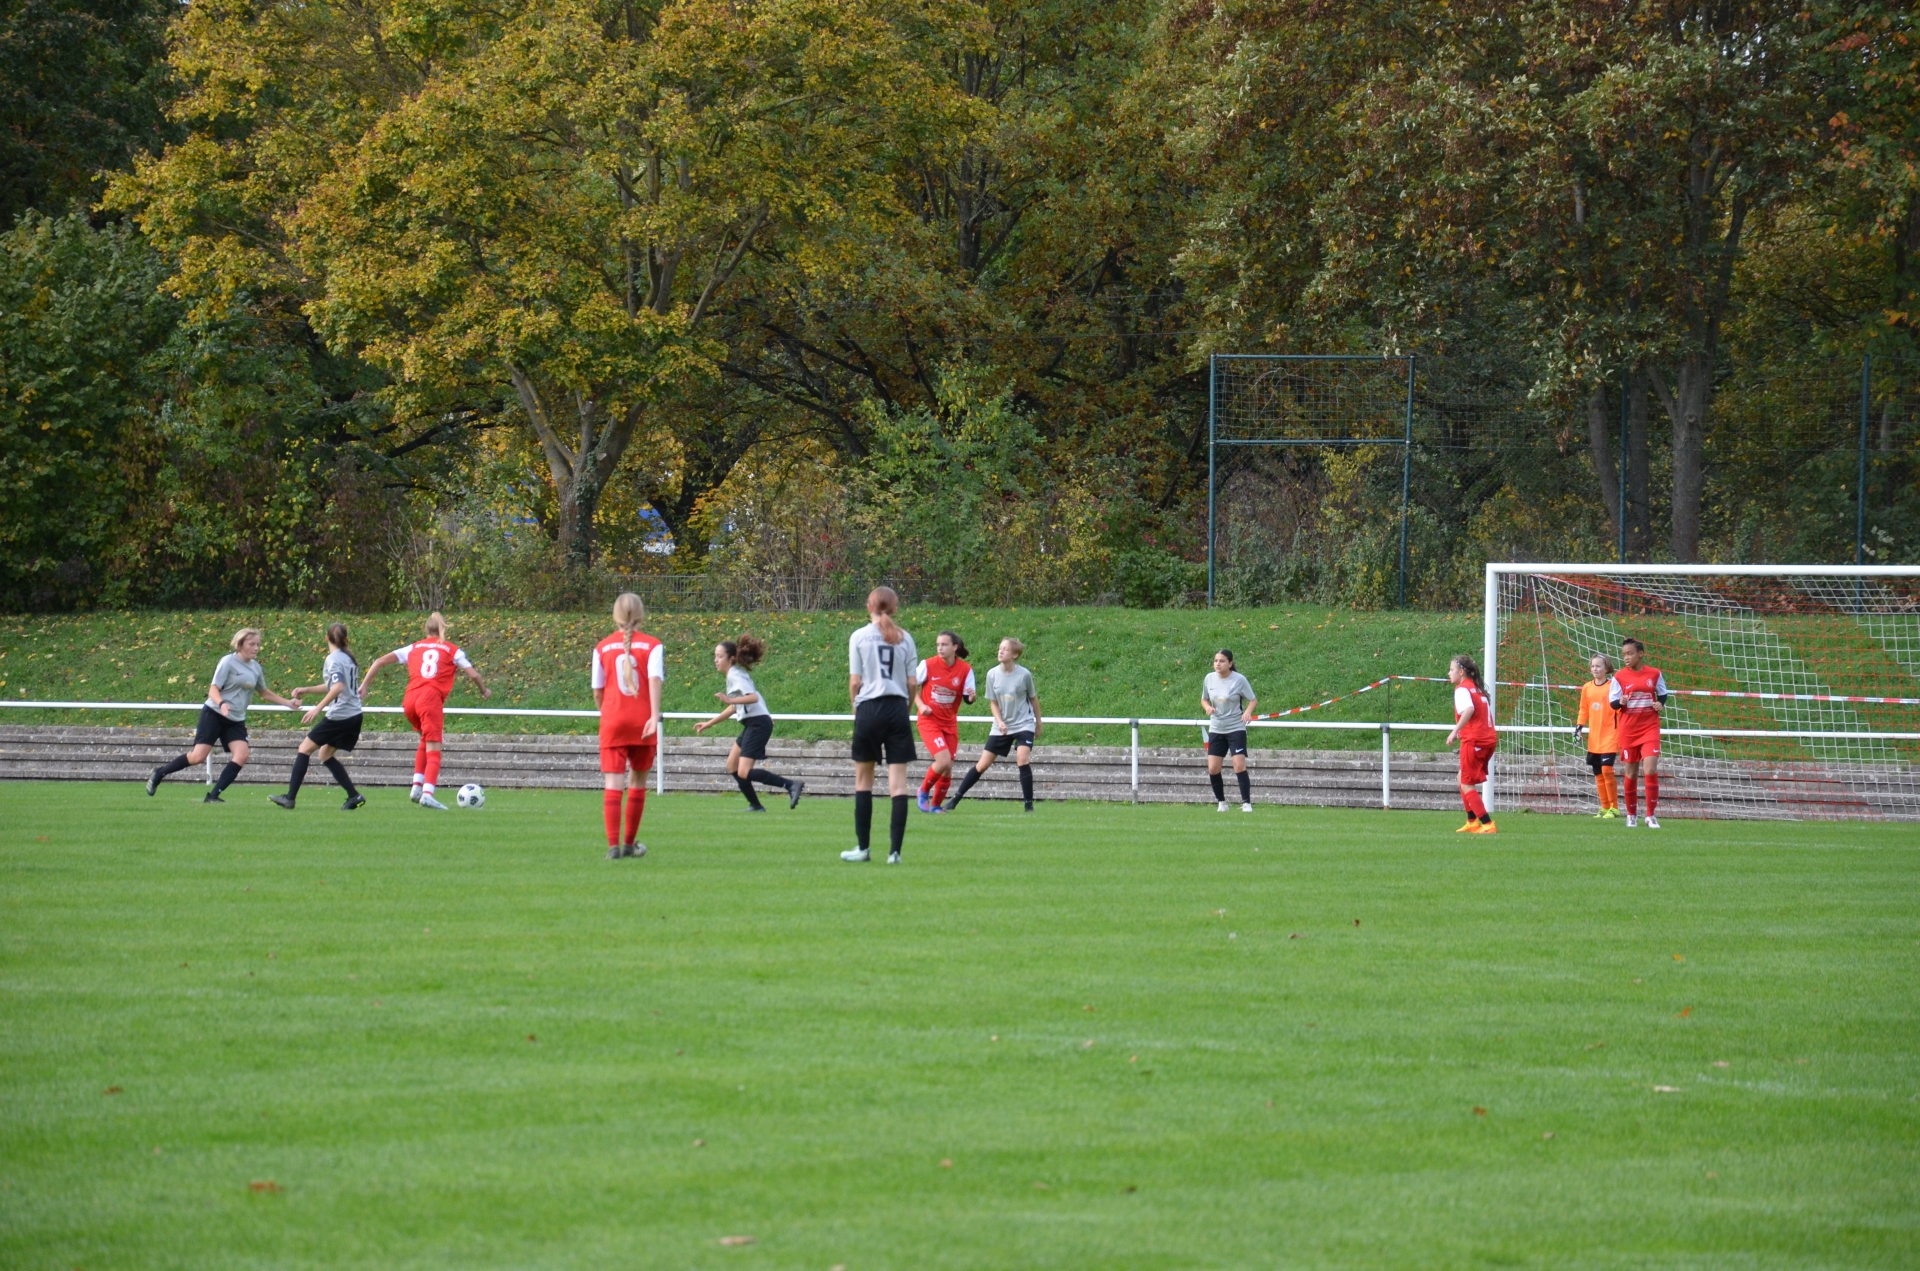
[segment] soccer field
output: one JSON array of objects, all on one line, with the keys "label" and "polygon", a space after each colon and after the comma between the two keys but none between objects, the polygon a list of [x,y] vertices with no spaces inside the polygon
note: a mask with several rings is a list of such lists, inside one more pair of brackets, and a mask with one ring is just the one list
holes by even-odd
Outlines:
[{"label": "soccer field", "polygon": [[1220,816],[1208,806],[978,804],[911,823],[904,866],[843,865],[851,804],[824,798],[750,817],[737,799],[674,794],[649,803],[644,861],[605,861],[598,794],[495,791],[483,812],[426,815],[389,790],[345,816],[323,778],[290,816],[252,790],[205,808],[196,787],[7,784],[0,852],[5,1027],[0,1042],[0,1264],[10,1268],[447,1267],[1011,1268],[1016,1267],[1911,1267],[1920,1262],[1920,844],[1910,826],[1671,822],[1657,834],[1576,818],[1506,815],[1496,838],[1453,836],[1457,815],[1271,808]]}]

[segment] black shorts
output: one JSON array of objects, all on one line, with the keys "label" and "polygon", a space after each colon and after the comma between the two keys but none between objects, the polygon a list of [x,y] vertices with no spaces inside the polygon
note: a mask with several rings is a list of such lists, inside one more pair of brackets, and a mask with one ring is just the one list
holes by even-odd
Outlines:
[{"label": "black shorts", "polygon": [[985,751],[1000,757],[1006,757],[1015,746],[1032,747],[1036,733],[1030,729],[1007,734],[990,734],[984,744]]},{"label": "black shorts", "polygon": [[354,750],[361,733],[364,717],[361,713],[341,719],[330,719],[323,716],[309,733],[307,739],[317,746],[328,746],[340,751],[350,752]]},{"label": "black shorts", "polygon": [[906,697],[889,695],[861,702],[856,707],[851,752],[855,762],[879,762],[883,757],[888,764],[904,764],[914,762],[917,757],[910,724],[908,703]]},{"label": "black shorts", "polygon": [[749,717],[742,721],[741,731],[736,740],[741,756],[758,761],[765,759],[767,744],[773,730],[770,716],[759,715]]},{"label": "black shorts", "polygon": [[1599,775],[1603,767],[1612,767],[1616,759],[1616,752],[1586,752],[1586,759],[1591,771],[1595,776]]},{"label": "black shorts", "polygon": [[203,705],[198,716],[193,745],[198,746],[219,744],[223,750],[231,751],[232,743],[248,740],[248,729],[244,720],[232,720],[210,706]]},{"label": "black shorts", "polygon": [[1206,749],[1206,753],[1211,757],[1221,757],[1247,755],[1248,751],[1247,733],[1244,729],[1230,733],[1209,733]]}]

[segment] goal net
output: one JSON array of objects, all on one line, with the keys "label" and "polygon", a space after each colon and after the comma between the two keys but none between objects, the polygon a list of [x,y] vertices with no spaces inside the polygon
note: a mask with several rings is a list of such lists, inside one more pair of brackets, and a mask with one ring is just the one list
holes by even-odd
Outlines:
[{"label": "goal net", "polygon": [[1920,820],[1920,568],[1488,565],[1484,658],[1501,736],[1493,777],[1501,804],[1548,812],[1590,812],[1596,799],[1583,744],[1572,737],[1580,688],[1595,653],[1619,662],[1621,641],[1630,635],[1645,643],[1647,663],[1662,670],[1672,694],[1661,713],[1661,809],[1677,817]]}]

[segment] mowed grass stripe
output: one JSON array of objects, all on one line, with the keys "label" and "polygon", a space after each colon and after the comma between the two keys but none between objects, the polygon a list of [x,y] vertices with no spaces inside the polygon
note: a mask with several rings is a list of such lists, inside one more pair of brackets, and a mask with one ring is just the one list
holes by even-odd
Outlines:
[{"label": "mowed grass stripe", "polygon": [[929,1266],[1902,1266],[1914,1263],[1920,1073],[1912,988],[1920,955],[1915,842],[1901,827],[1676,822],[1656,836],[1577,818],[1508,816],[1495,839],[1456,838],[1446,815],[1268,808],[1224,817],[1205,807],[981,806],[912,822],[905,866],[842,866],[851,808],[837,799],[749,818],[738,800],[674,794],[649,804],[645,861],[605,862],[593,795],[500,791],[479,814],[428,815],[388,793],[349,817],[322,783],[288,816],[251,794],[210,809],[190,789],[13,784],[0,846],[0,976],[9,1027],[0,1036],[0,1263],[10,1266]]}]

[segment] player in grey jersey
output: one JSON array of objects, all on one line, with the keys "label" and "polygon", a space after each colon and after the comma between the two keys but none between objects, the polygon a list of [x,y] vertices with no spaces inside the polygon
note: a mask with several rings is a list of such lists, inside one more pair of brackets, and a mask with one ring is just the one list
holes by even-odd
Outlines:
[{"label": "player in grey jersey", "polygon": [[856,783],[855,806],[856,848],[840,853],[843,860],[855,863],[869,861],[875,765],[885,757],[891,801],[890,849],[887,863],[899,863],[911,803],[905,766],[916,760],[908,707],[914,691],[919,660],[913,638],[894,621],[900,599],[892,587],[876,587],[866,600],[871,622],[853,634],[849,642],[849,689],[855,713],[852,747]]},{"label": "player in grey jersey", "polygon": [[997,653],[998,665],[987,673],[987,698],[995,722],[975,767],[969,770],[945,807],[950,813],[999,757],[1014,752],[1025,811],[1033,811],[1033,781],[1030,764],[1032,748],[1042,725],[1039,703],[1030,670],[1017,664],[1024,651],[1024,643],[1010,636],[1000,643]]},{"label": "player in grey jersey", "polygon": [[229,759],[211,790],[203,798],[204,803],[223,803],[222,794],[237,777],[250,756],[246,715],[255,694],[279,705],[294,706],[298,703],[269,689],[263,668],[258,660],[263,634],[256,628],[243,628],[232,637],[230,654],[221,658],[210,683],[208,697],[201,709],[192,747],[168,763],[154,769],[147,779],[146,792],[151,797],[165,777],[207,760],[215,743],[227,750]]},{"label": "player in grey jersey", "polygon": [[750,672],[766,656],[765,642],[743,632],[736,641],[719,641],[713,653],[715,667],[725,678],[725,690],[714,695],[723,703],[723,709],[711,718],[694,726],[698,734],[737,714],[743,729],[728,755],[725,767],[746,799],[752,812],[765,812],[751,783],[757,782],[782,790],[789,798],[789,809],[795,808],[806,785],[802,780],[782,778],[755,763],[763,763],[772,731],[772,716]]},{"label": "player in grey jersey", "polygon": [[1243,812],[1252,812],[1250,777],[1247,771],[1247,724],[1254,718],[1257,701],[1249,681],[1236,670],[1232,651],[1221,648],[1214,657],[1214,670],[1204,678],[1201,705],[1209,717],[1207,742],[1208,768],[1212,790],[1220,812],[1229,811],[1222,774],[1222,759],[1231,755],[1237,780]]},{"label": "player in grey jersey", "polygon": [[292,811],[312,758],[317,752],[323,764],[348,796],[342,806],[348,812],[366,804],[336,754],[355,750],[364,718],[360,694],[360,669],[349,649],[346,625],[336,622],[327,627],[328,654],[323,665],[322,684],[292,690],[296,700],[307,693],[320,692],[325,696],[304,714],[301,722],[311,724],[320,714],[325,716],[299,745],[287,793],[269,796],[272,803]]}]

